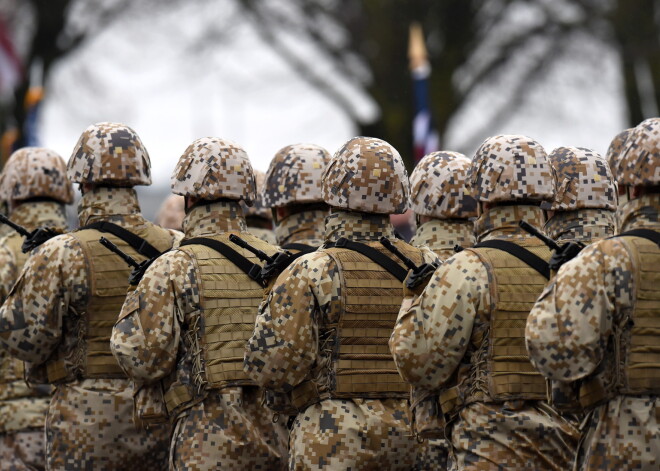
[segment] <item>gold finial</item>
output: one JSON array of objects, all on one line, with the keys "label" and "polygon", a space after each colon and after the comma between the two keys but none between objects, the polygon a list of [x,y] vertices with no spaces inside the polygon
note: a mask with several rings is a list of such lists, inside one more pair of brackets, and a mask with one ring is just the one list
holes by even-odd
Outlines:
[{"label": "gold finial", "polygon": [[424,66],[428,64],[428,57],[423,35],[422,27],[420,23],[415,22],[410,25],[408,54],[410,65],[410,69],[413,70]]}]

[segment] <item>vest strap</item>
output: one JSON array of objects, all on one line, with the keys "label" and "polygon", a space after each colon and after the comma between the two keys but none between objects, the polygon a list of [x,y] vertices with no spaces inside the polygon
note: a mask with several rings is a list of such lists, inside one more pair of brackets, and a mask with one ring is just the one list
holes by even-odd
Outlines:
[{"label": "vest strap", "polygon": [[351,241],[342,237],[332,244],[331,242],[324,244],[323,248],[345,248],[359,253],[365,256],[380,266],[396,278],[403,283],[407,276],[407,271],[392,259],[374,248],[362,243]]},{"label": "vest strap", "polygon": [[179,246],[194,245],[202,245],[211,248],[225,257],[242,271],[248,275],[252,279],[262,284],[263,280],[261,276],[262,266],[252,262],[248,259],[229,246],[219,241],[213,239],[201,237],[186,239],[181,242]]},{"label": "vest strap", "polygon": [[656,231],[649,229],[639,228],[622,233],[613,237],[623,237],[627,236],[640,237],[648,240],[654,243],[660,247],[660,233]]},{"label": "vest strap", "polygon": [[492,248],[506,252],[520,260],[538,272],[544,277],[549,280],[550,276],[550,269],[548,263],[530,251],[515,243],[503,240],[487,240],[476,245],[472,248],[479,248],[483,247],[488,248]]},{"label": "vest strap", "polygon": [[121,239],[142,255],[150,259],[160,256],[162,253],[147,241],[141,237],[118,225],[107,221],[100,221],[82,227],[78,230],[93,229],[102,232],[109,233]]}]

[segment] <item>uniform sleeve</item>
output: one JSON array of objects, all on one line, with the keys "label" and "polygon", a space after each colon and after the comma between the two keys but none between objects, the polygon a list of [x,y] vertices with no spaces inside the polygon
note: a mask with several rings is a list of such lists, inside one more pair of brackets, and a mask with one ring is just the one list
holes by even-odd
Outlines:
[{"label": "uniform sleeve", "polygon": [[327,254],[314,253],[300,258],[291,265],[279,276],[270,293],[260,307],[253,334],[246,346],[245,355],[245,370],[252,379],[259,384],[270,389],[288,391],[304,380],[318,356],[318,320],[322,315],[326,319],[335,315],[340,282],[335,263]]},{"label": "uniform sleeve", "polygon": [[165,254],[157,259],[147,270],[136,289],[127,296],[119,318],[113,329],[111,337],[111,349],[119,364],[128,376],[141,383],[150,383],[161,379],[175,369],[181,332],[181,324],[185,316],[199,309],[198,283],[195,277],[194,263],[188,255],[181,251],[173,251]]},{"label": "uniform sleeve", "polygon": [[477,255],[466,250],[450,258],[437,269],[428,285],[418,298],[408,297],[404,299],[389,345],[399,372],[406,382],[418,387],[434,389],[449,379],[465,354],[471,336],[475,318],[479,309],[487,309],[490,304],[490,298],[487,271]]},{"label": "uniform sleeve", "polygon": [[576,258],[562,266],[556,277],[546,288],[530,313],[525,332],[527,349],[532,363],[547,378],[563,381],[573,381],[585,377],[595,370],[603,357],[607,339],[612,331],[612,321],[616,305],[630,304],[631,290],[630,275],[633,271],[629,258],[623,264],[609,253],[628,254],[620,241],[613,239],[595,244],[587,248]]},{"label": "uniform sleeve", "polygon": [[0,304],[5,301],[18,276],[18,271],[14,257],[10,250],[5,247],[0,246]]},{"label": "uniform sleeve", "polygon": [[0,342],[10,354],[22,360],[36,364],[44,363],[60,342],[62,335],[63,318],[68,314],[71,307],[87,297],[86,268],[82,246],[76,239],[66,234],[49,240],[34,251],[26,263],[23,271],[0,310]]}]

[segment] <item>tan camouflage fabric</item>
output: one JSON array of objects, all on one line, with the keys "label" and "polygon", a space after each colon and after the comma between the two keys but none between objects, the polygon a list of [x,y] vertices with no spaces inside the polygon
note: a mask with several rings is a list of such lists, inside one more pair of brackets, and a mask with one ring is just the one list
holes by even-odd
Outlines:
[{"label": "tan camouflage fabric", "polygon": [[184,197],[180,195],[175,195],[173,194],[168,196],[159,209],[154,223],[162,227],[178,231],[182,231],[183,224],[183,220],[185,217],[185,204]]},{"label": "tan camouflage fabric", "polygon": [[[171,388],[182,386],[198,391],[203,399],[197,404],[183,410],[172,418],[175,424],[170,447],[170,462],[175,469],[282,469],[286,462],[286,431],[282,425],[272,423],[272,414],[261,402],[261,390],[253,386],[224,388],[219,391],[211,389],[206,396],[199,389],[201,370],[196,366],[191,337],[196,335],[191,326],[200,309],[200,274],[195,260],[184,250],[173,250],[158,258],[148,270],[135,291],[128,296],[111,338],[111,346],[115,356],[126,373],[137,382],[149,384],[164,379]],[[184,221],[185,238],[214,236],[223,233],[233,233],[245,238],[247,228],[239,202],[220,201],[192,208]]]},{"label": "tan camouflage fabric", "polygon": [[325,202],[333,207],[380,214],[403,214],[409,207],[410,190],[407,172],[398,151],[388,143],[380,139],[368,137],[355,137],[346,142],[334,155],[328,164],[322,177],[322,195]]},{"label": "tan camouflage fabric", "polygon": [[557,212],[547,221],[543,230],[548,237],[558,242],[563,242],[574,241],[588,244],[593,241],[612,236],[616,233],[617,225],[616,212],[608,209],[579,209],[581,210]]},{"label": "tan camouflage fabric", "polygon": [[544,148],[535,140],[525,136],[517,135],[498,135],[486,139],[476,152],[468,176],[468,185],[473,196],[477,201],[494,203],[498,202],[521,201],[533,201],[552,200],[555,192],[554,188],[551,168]]},{"label": "tan camouflage fabric", "polygon": [[43,427],[40,429],[9,434],[0,434],[0,465],[1,469],[9,471],[36,470],[45,470],[45,455],[46,449],[44,441],[44,433]]},{"label": "tan camouflage fabric", "polygon": [[256,197],[256,179],[248,155],[244,149],[231,141],[213,137],[208,137],[195,140],[183,153],[174,170],[171,179],[172,192],[184,196],[191,196],[206,200],[215,200],[221,198],[243,200],[250,207]]},{"label": "tan camouflage fabric", "polygon": [[457,246],[465,248],[470,247],[475,244],[474,223],[471,221],[433,219],[418,226],[417,230],[410,242],[413,245],[419,247],[426,246],[435,252],[442,261],[454,255],[454,248]]},{"label": "tan camouflage fabric", "polygon": [[279,150],[271,161],[267,173],[263,193],[264,204],[270,208],[282,207],[295,203],[310,203],[323,202],[321,191],[322,176],[326,166],[330,159],[330,154],[325,148],[312,144],[293,144]]},{"label": "tan camouflage fabric", "polygon": [[23,200],[40,197],[53,199],[68,204],[73,203],[73,188],[66,175],[66,165],[61,156],[50,149],[35,147],[27,147],[15,151],[7,161],[0,176],[0,198],[7,201],[14,200]]},{"label": "tan camouflage fabric", "polygon": [[260,239],[272,245],[277,245],[277,241],[275,233],[273,230],[250,226],[248,224],[248,232],[249,232]]},{"label": "tan camouflage fabric", "polygon": [[613,171],[619,185],[660,185],[660,118],[650,118],[643,121],[632,130],[627,138],[619,160],[617,169]]},{"label": "tan camouflage fabric", "polygon": [[477,216],[477,204],[466,184],[467,176],[471,163],[467,157],[460,153],[447,151],[439,151],[427,155],[418,163],[410,176],[411,196],[411,207],[417,216],[426,216],[445,219],[465,219]]},{"label": "tan camouflage fabric", "polygon": [[126,125],[119,123],[102,122],[89,126],[80,137],[68,162],[67,173],[72,183],[101,183],[113,186],[151,185],[151,169],[150,159],[147,151],[136,132]]},{"label": "tan camouflage fabric", "polygon": [[[85,379],[57,385],[49,410],[46,424],[47,446],[47,464],[50,469],[163,469],[166,463],[169,432],[167,427],[154,427],[147,431],[137,431],[133,423],[133,387],[128,379]],[[45,377],[44,364],[56,350],[73,361],[78,350],[79,339],[73,334],[80,320],[76,312],[84,312],[90,290],[84,249],[75,237],[65,234],[49,240],[34,251],[18,281],[0,311],[0,343],[11,354],[29,363],[28,374],[32,380],[43,382]],[[84,194],[77,209],[81,226],[97,221],[111,221],[129,230],[149,223],[141,215],[135,190],[128,188],[98,187]]]},{"label": "tan camouflage fabric", "polygon": [[[572,382],[588,377],[596,371],[606,354],[606,346],[614,324],[633,303],[635,267],[627,250],[619,238],[599,241],[583,250],[578,257],[563,266],[537,302],[528,319],[525,333],[528,352],[533,363],[544,376],[557,381]],[[615,469],[620,470],[658,470],[660,456],[660,399],[656,396],[617,396],[612,400],[589,411],[582,427],[583,438],[580,444],[576,469],[587,470]],[[660,231],[660,195],[654,194],[630,201],[622,210],[623,231],[644,228]]]},{"label": "tan camouflage fabric", "polygon": [[328,211],[318,209],[303,211],[290,215],[277,222],[275,233],[278,245],[283,246],[290,243],[301,243],[317,247],[323,244],[325,231],[325,221]]},{"label": "tan camouflage fabric", "polygon": [[[243,208],[246,219],[253,217],[261,218],[265,220],[272,221],[272,214],[269,206],[264,203],[263,191],[265,184],[265,180],[266,176],[264,172],[254,169],[253,171],[255,176],[256,184],[256,197],[251,208],[246,205]],[[249,227],[249,220],[248,225]]]},{"label": "tan camouflage fabric", "polygon": [[619,159],[625,147],[626,140],[634,128],[629,128],[622,131],[613,138],[608,148],[606,155],[606,159],[613,175],[616,181],[617,173],[616,175],[619,163]]},{"label": "tan camouflage fabric", "polygon": [[[280,275],[267,298],[260,307],[254,333],[246,348],[245,363],[246,372],[259,384],[277,391],[287,392],[308,377],[316,377],[320,383],[328,381],[326,363],[331,360],[317,335],[321,324],[336,322],[343,311],[342,278],[335,261],[327,253],[316,252],[299,258]],[[296,417],[290,433],[289,469],[374,469],[378,467],[391,470],[410,469],[416,460],[418,445],[411,432],[408,401],[399,399],[380,400],[376,399],[328,399],[308,407]],[[391,239],[394,235],[387,216],[334,210],[327,218],[325,239],[332,242],[344,236],[355,241],[373,241],[385,236]],[[423,250],[425,260],[430,262],[436,259],[432,252]]]},{"label": "tan camouflage fabric", "polygon": [[[390,340],[390,347],[400,373],[411,385],[433,391],[440,391],[458,367],[469,367],[471,360],[466,353],[467,347],[486,331],[494,303],[493,294],[496,287],[491,286],[492,275],[475,252],[463,251],[446,260],[436,271],[421,296],[404,298],[398,320]],[[446,431],[452,446],[451,459],[457,469],[477,470],[504,469],[537,470],[542,469],[565,470],[570,468],[578,432],[542,401],[508,401],[503,403],[474,402],[461,410],[457,419],[447,426]],[[523,219],[540,228],[544,221],[542,210],[534,206],[514,206],[497,206],[485,212],[476,223],[475,230],[479,241],[496,239],[521,242],[531,237],[519,228],[518,221]]]},{"label": "tan camouflage fabric", "polygon": [[615,210],[617,206],[618,189],[607,163],[599,154],[589,149],[574,147],[558,147],[548,156],[556,186],[556,193],[553,202],[543,202],[542,208],[557,211],[569,211],[586,208]]}]

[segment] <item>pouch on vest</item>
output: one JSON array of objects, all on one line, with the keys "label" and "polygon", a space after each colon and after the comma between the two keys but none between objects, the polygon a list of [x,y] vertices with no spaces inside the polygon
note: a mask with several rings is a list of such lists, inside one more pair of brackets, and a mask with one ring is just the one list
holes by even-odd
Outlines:
[{"label": "pouch on vest", "polygon": [[157,381],[156,383],[138,386],[134,384],[134,392],[133,396],[134,404],[134,422],[137,429],[149,429],[150,426],[163,424],[168,422],[169,416],[164,397],[163,385],[161,381]]},{"label": "pouch on vest", "polygon": [[442,411],[439,397],[437,393],[433,393],[415,388],[414,387],[411,396],[411,404],[413,433],[420,439],[437,439],[445,438],[445,429],[446,423]]}]

